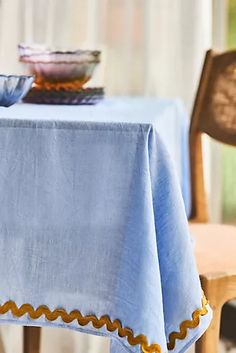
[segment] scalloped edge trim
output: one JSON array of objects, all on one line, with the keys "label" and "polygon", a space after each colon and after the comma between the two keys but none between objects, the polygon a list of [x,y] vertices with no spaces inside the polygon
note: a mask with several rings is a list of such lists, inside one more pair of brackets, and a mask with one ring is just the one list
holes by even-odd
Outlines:
[{"label": "scalloped edge trim", "polygon": [[188,333],[188,329],[193,329],[200,325],[200,317],[205,315],[208,313],[207,306],[209,303],[205,296],[206,295],[203,295],[202,302],[202,308],[200,309],[195,310],[192,314],[192,320],[186,320],[181,323],[179,327],[179,332],[172,332],[169,336],[169,341],[167,345],[169,351],[174,349],[176,344],[176,340],[184,340],[186,337]]},{"label": "scalloped edge trim", "polygon": [[[161,347],[156,343],[149,345],[146,335],[141,334],[134,336],[132,329],[126,327],[122,328],[121,322],[117,319],[112,322],[108,315],[104,315],[98,318],[94,315],[89,315],[83,316],[78,310],[74,310],[68,313],[62,308],[58,308],[52,311],[45,305],[41,305],[35,310],[31,304],[24,304],[18,307],[14,301],[10,300],[0,306],[0,315],[3,315],[9,312],[11,312],[13,316],[21,317],[27,313],[31,319],[35,320],[44,315],[47,320],[54,321],[60,317],[64,323],[68,324],[75,320],[77,320],[79,326],[85,326],[91,323],[94,328],[99,329],[105,326],[109,332],[113,332],[117,330],[119,337],[123,338],[126,337],[129,344],[133,346],[140,345],[143,353],[161,353]],[[192,329],[197,327],[200,322],[200,316],[206,315],[208,312],[206,306],[208,302],[204,295],[202,301],[202,308],[193,312],[192,316],[193,320],[189,320],[183,321],[180,325],[180,332],[174,332],[169,335],[169,343],[167,344],[168,350],[173,350],[177,339],[182,340],[186,338],[188,332],[188,328]]]},{"label": "scalloped edge trim", "polygon": [[62,321],[69,324],[76,319],[80,326],[84,326],[90,323],[92,324],[94,328],[99,329],[105,326],[108,331],[113,332],[117,330],[119,337],[123,338],[126,337],[129,344],[133,346],[136,345],[141,345],[142,353],[161,353],[161,347],[157,344],[148,345],[147,337],[142,334],[134,336],[132,329],[128,328],[127,327],[123,328],[120,321],[116,319],[112,322],[108,315],[104,315],[98,318],[94,315],[89,315],[83,316],[78,310],[74,310],[69,313],[66,312],[63,308],[59,308],[52,311],[45,305],[41,305],[35,310],[32,305],[28,304],[24,304],[19,307],[18,308],[15,302],[10,300],[6,302],[2,305],[0,305],[0,313],[1,315],[5,314],[10,311],[14,315],[12,316],[21,317],[27,313],[31,319],[39,319],[43,315],[45,315],[45,318],[50,321],[54,321],[60,317]]}]

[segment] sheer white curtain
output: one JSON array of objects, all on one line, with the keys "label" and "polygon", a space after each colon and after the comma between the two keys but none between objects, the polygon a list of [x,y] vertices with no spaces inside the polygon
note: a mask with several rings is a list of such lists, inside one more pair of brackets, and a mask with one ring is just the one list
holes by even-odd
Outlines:
[{"label": "sheer white curtain", "polygon": [[21,41],[46,43],[57,47],[72,48],[86,47],[91,48],[103,48],[105,63],[97,72],[100,76],[100,84],[105,84],[107,94],[143,94],[181,97],[190,108],[202,61],[204,51],[211,45],[212,13],[212,0],[1,0],[0,11],[0,60],[1,70],[9,72],[15,71],[19,72],[21,68],[17,62],[17,55],[16,44]]},{"label": "sheer white curtain", "polygon": [[[149,95],[173,97],[181,97],[189,110],[191,106],[193,97],[200,71],[205,50],[211,46],[212,36],[212,0],[0,0],[0,71],[10,73],[21,72],[22,68],[17,61],[17,52],[16,45],[20,42],[36,42],[64,48],[101,48],[104,52],[103,63],[97,71],[97,76],[92,84],[101,84],[105,86],[107,94],[124,95]],[[107,340],[95,337],[91,339],[72,332],[49,329],[44,329],[42,344],[43,353],[52,350],[59,352],[74,352],[83,353],[87,352],[100,353],[107,351],[108,344]],[[20,327],[3,327],[0,342],[0,353],[16,353],[21,351],[20,334]]]}]

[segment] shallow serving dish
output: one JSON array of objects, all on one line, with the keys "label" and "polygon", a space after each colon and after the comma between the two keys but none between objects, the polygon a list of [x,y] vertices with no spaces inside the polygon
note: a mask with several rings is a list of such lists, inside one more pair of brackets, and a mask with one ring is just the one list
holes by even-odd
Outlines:
[{"label": "shallow serving dish", "polygon": [[[85,83],[92,77],[95,68],[100,61],[100,51],[85,50],[67,51],[51,51],[47,49],[33,47],[30,53],[30,47],[25,47],[24,50],[19,47],[20,55],[20,61],[27,65],[29,73],[36,76],[35,82],[38,84],[45,82],[55,83],[62,82],[68,82],[77,81],[77,87],[81,87]],[[22,53],[28,53],[23,55]]]},{"label": "shallow serving dish", "polygon": [[48,104],[71,105],[92,105],[96,104],[101,101],[104,97],[104,91],[103,87],[82,88],[78,90],[74,89],[66,90],[65,89],[53,90],[42,89],[35,86],[28,92],[28,94],[24,97],[23,101],[27,103],[42,104]]},{"label": "shallow serving dish", "polygon": [[8,107],[19,101],[21,99],[26,95],[31,87],[34,80],[34,76],[16,75],[0,75],[0,106]]}]

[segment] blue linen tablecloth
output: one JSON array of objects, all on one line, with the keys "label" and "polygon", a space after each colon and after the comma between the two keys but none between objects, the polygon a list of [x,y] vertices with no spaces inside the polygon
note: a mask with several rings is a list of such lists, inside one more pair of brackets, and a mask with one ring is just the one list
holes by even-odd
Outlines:
[{"label": "blue linen tablecloth", "polygon": [[[175,168],[154,123],[150,123],[153,113],[168,115],[179,104],[160,100],[128,99],[123,101],[111,100],[94,107],[62,107],[19,105],[6,110],[0,109],[0,263],[0,323],[17,323],[26,325],[66,327],[84,332],[112,337],[112,352],[124,351],[149,353],[172,352],[182,352],[204,332],[211,320],[211,310],[202,292],[195,263],[184,206]],[[135,111],[139,117],[144,113],[146,104],[147,122],[135,123]],[[102,122],[95,122],[98,109]],[[127,122],[130,113],[132,122]]]}]

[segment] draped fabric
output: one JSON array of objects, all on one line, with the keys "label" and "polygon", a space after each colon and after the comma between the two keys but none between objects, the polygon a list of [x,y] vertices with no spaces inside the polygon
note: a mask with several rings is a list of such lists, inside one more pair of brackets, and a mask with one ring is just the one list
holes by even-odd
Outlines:
[{"label": "draped fabric", "polygon": [[58,326],[112,338],[111,353],[163,353],[167,352],[182,353],[203,334],[211,321],[211,310],[201,289],[193,252],[193,244],[190,236],[180,187],[172,160],[159,133],[158,115],[167,117],[172,105],[168,102],[149,99],[128,99],[126,104],[122,101],[106,100],[95,107],[63,107],[53,106],[16,105],[4,112],[4,108],[0,109],[0,255],[0,323],[19,323],[25,325]]}]

